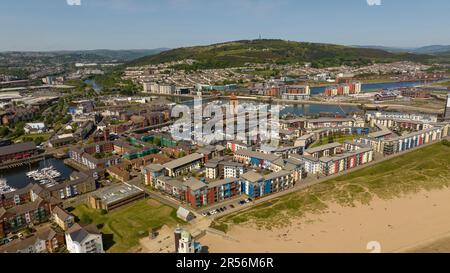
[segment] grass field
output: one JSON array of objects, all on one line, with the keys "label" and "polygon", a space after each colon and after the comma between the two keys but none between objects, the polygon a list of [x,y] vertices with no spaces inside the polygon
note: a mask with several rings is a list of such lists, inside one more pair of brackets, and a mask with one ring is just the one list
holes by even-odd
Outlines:
[{"label": "grass field", "polygon": [[[340,136],[334,136],[332,142],[344,143],[346,140],[350,141],[356,138],[358,138],[358,135],[342,135]],[[317,140],[308,147],[308,148],[312,148],[328,144],[329,142],[327,137],[323,138],[322,141],[318,140]]]},{"label": "grass field", "polygon": [[332,202],[345,206],[354,206],[359,203],[369,204],[373,198],[390,199],[423,190],[439,189],[450,186],[450,146],[439,143],[389,160],[319,184],[314,185],[304,190],[265,202],[247,211],[228,215],[215,221],[211,227],[224,231],[234,224],[253,223],[262,228],[268,228],[284,226],[290,224],[289,219],[303,216],[307,213],[320,213],[327,209],[327,203]]},{"label": "grass field", "polygon": [[26,141],[33,141],[38,138],[40,137],[41,138],[43,142],[48,140],[50,136],[50,133],[42,133],[38,134],[26,134],[19,137],[13,140],[16,142],[21,142],[25,139],[30,139]]},{"label": "grass field", "polygon": [[450,87],[450,81],[446,81],[444,82],[440,82],[433,85],[437,86]]},{"label": "grass field", "polygon": [[148,235],[149,228],[158,228],[165,224],[169,226],[174,226],[178,223],[183,224],[183,222],[176,217],[176,210],[170,207],[164,205],[154,200],[146,199],[125,207],[112,211],[107,214],[101,214],[101,212],[90,208],[85,205],[78,206],[72,212],[79,220],[83,224],[95,223],[102,233],[105,251],[110,252],[121,253],[126,252],[139,244],[139,239]]}]

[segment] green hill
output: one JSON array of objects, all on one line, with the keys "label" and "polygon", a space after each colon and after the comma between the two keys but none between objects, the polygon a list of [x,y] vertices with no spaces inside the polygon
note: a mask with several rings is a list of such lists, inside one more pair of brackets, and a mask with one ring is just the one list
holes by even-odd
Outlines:
[{"label": "green hill", "polygon": [[277,40],[243,40],[239,41],[202,46],[188,47],[170,50],[151,56],[141,58],[128,63],[129,66],[137,66],[183,60],[184,59],[196,59],[198,62],[191,66],[180,66],[177,68],[191,69],[214,68],[221,68],[241,66],[247,63],[275,63],[279,64],[300,63],[310,62],[315,67],[323,67],[338,66],[343,64],[354,65],[362,65],[374,62],[389,62],[401,60],[420,61],[426,61],[431,57],[427,55],[419,55],[407,53],[391,53],[383,50],[366,48],[359,48],[328,44],[324,44]]}]

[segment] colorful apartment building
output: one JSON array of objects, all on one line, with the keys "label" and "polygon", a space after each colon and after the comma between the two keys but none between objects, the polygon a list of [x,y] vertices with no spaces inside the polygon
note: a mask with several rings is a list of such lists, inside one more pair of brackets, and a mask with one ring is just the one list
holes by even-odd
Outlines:
[{"label": "colorful apartment building", "polygon": [[281,158],[280,156],[271,154],[267,154],[250,150],[239,150],[234,153],[234,161],[255,167],[263,169],[269,169],[269,170],[273,168],[273,166],[272,166],[274,162]]},{"label": "colorful apartment building", "polygon": [[324,145],[312,148],[307,149],[303,152],[305,156],[310,156],[314,158],[320,158],[326,156],[332,156],[340,152],[341,148],[342,148],[342,144],[335,142]]},{"label": "colorful apartment building", "polygon": [[351,82],[349,83],[341,84],[326,88],[324,92],[325,97],[326,96],[345,96],[362,93],[361,92],[362,86],[361,82]]},{"label": "colorful apartment building", "polygon": [[408,150],[426,144],[443,139],[449,135],[450,124],[444,123],[440,123],[442,124],[437,124],[430,128],[419,131],[414,132],[401,136],[393,136],[393,133],[383,137],[376,138],[371,135],[358,139],[357,142],[364,144],[369,145],[377,152],[386,155],[390,155]]},{"label": "colorful apartment building", "polygon": [[311,91],[309,86],[303,85],[287,85],[282,88],[282,99],[289,100],[307,100],[309,99],[311,95]]},{"label": "colorful apartment building", "polygon": [[231,150],[234,153],[238,151],[239,150],[245,150],[250,149],[252,148],[248,145],[242,142],[238,141],[230,141],[228,142],[227,143],[227,149]]},{"label": "colorful apartment building", "polygon": [[198,207],[210,205],[224,201],[240,194],[239,179],[235,178],[229,178],[212,182],[207,184],[198,180],[194,178],[190,178],[183,184],[186,188],[186,202],[190,204],[193,207]]},{"label": "colorful apartment building", "polygon": [[301,157],[304,162],[306,172],[315,175],[324,175],[326,176],[342,172],[373,161],[373,151],[371,146],[366,145],[350,141],[348,141],[343,144],[337,143],[333,143],[313,148],[307,149],[302,157]]},{"label": "colorful apartment building", "polygon": [[293,173],[285,170],[281,170],[283,171],[276,172],[266,175],[262,175],[254,171],[247,172],[242,175],[240,180],[241,192],[254,199],[257,199],[270,194],[286,190],[293,187],[295,183]]}]

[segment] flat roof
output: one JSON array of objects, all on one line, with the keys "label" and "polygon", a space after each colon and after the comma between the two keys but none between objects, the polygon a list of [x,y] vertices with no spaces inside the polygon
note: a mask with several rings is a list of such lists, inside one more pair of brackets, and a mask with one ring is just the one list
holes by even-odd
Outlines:
[{"label": "flat roof", "polygon": [[101,199],[104,203],[109,204],[128,198],[140,193],[144,193],[142,192],[144,191],[135,186],[127,183],[122,183],[120,184],[114,185],[110,187],[102,189],[95,193],[93,195]]},{"label": "flat roof", "polygon": [[200,189],[208,185],[195,178],[190,177],[184,184],[184,185],[188,187],[192,190],[195,191]]},{"label": "flat roof", "polygon": [[259,181],[263,179],[263,176],[258,173],[254,171],[250,171],[241,175],[241,177],[251,182],[255,182]]},{"label": "flat roof", "polygon": [[231,178],[227,178],[220,180],[214,181],[207,184],[208,187],[211,188],[227,184],[234,182],[238,180],[238,179],[233,177]]}]

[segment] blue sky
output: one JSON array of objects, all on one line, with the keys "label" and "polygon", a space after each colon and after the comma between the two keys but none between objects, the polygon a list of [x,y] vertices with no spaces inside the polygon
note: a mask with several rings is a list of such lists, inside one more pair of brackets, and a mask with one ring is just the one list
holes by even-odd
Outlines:
[{"label": "blue sky", "polygon": [[[170,48],[244,39],[255,39],[261,34],[263,38],[278,38],[299,41],[321,42],[351,45],[381,45],[403,47],[414,47],[433,44],[450,44],[450,20],[448,16],[450,9],[450,1],[446,0],[0,0],[0,51],[11,50],[112,49],[146,49],[164,47]],[[67,1],[81,1],[81,5],[68,5]],[[367,1],[381,2],[381,5],[369,5]]]}]

